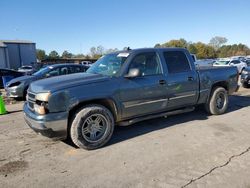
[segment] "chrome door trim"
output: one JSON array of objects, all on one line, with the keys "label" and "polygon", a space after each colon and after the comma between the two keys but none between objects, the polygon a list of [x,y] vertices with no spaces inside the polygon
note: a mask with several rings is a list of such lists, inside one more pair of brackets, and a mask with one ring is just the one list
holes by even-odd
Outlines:
[{"label": "chrome door trim", "polygon": [[187,97],[191,97],[197,95],[194,93],[192,94],[185,95],[174,97],[169,98],[169,100],[173,100]]},{"label": "chrome door trim", "polygon": [[155,100],[144,102],[134,104],[128,105],[124,104],[124,107],[127,108],[138,106],[148,104],[159,102],[167,102],[168,100],[166,97],[165,99],[161,99]]}]

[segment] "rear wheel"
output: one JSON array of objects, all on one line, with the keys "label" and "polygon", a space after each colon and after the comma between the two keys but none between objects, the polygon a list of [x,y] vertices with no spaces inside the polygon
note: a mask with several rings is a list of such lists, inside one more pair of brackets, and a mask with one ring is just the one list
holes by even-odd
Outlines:
[{"label": "rear wheel", "polygon": [[250,86],[250,84],[246,83],[244,83],[241,85],[245,88],[249,88]]},{"label": "rear wheel", "polygon": [[221,87],[214,87],[212,91],[210,97],[208,101],[205,105],[207,112],[213,115],[219,115],[225,113],[228,107],[228,94],[225,88]]},{"label": "rear wheel", "polygon": [[106,107],[99,105],[88,105],[78,110],[73,117],[70,129],[70,135],[73,142],[76,146],[89,150],[96,149],[101,147],[107,143],[110,139],[113,133],[114,127],[114,119],[112,114]]}]

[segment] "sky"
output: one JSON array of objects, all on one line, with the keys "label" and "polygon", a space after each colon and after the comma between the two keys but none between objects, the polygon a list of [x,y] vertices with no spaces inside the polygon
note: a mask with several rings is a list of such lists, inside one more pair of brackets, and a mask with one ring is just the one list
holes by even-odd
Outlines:
[{"label": "sky", "polygon": [[228,44],[238,43],[242,43],[250,46],[250,0],[0,0],[0,40],[4,39],[13,40],[29,40],[35,42],[37,48],[43,49],[48,53],[54,49],[60,53],[66,50],[75,54],[84,53],[88,53],[91,47],[101,45],[107,49],[112,48],[122,49],[129,46],[131,48],[152,47],[157,43],[163,43],[173,39],[185,38],[188,41],[196,42],[200,41],[206,43],[214,36],[222,36],[228,38]]}]

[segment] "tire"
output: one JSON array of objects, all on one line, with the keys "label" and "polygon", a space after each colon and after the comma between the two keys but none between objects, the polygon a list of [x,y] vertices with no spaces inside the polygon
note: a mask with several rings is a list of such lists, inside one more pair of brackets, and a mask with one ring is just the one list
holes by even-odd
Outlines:
[{"label": "tire", "polygon": [[226,111],[228,107],[228,94],[225,88],[221,87],[216,87],[214,88],[213,88],[209,99],[207,103],[205,104],[205,108],[208,113],[214,115],[220,115],[226,112]]},{"label": "tire", "polygon": [[83,107],[77,111],[72,119],[70,126],[70,136],[73,143],[80,148],[91,150],[99,148],[106,144],[110,139],[113,133],[114,129],[114,119],[112,113],[105,107],[101,105],[88,105]]},{"label": "tire", "polygon": [[249,88],[250,86],[250,84],[246,83],[244,83],[241,85],[245,88]]}]

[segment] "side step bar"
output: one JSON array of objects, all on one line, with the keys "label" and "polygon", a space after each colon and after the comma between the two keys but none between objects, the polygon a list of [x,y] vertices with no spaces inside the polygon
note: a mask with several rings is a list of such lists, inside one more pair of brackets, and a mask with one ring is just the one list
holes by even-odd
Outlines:
[{"label": "side step bar", "polygon": [[158,114],[150,115],[142,117],[135,118],[127,121],[123,121],[118,123],[119,126],[127,126],[138,122],[147,120],[161,117],[166,117],[168,116],[180,114],[190,112],[195,110],[195,107],[186,107],[188,108],[184,108],[172,111],[162,113]]}]

